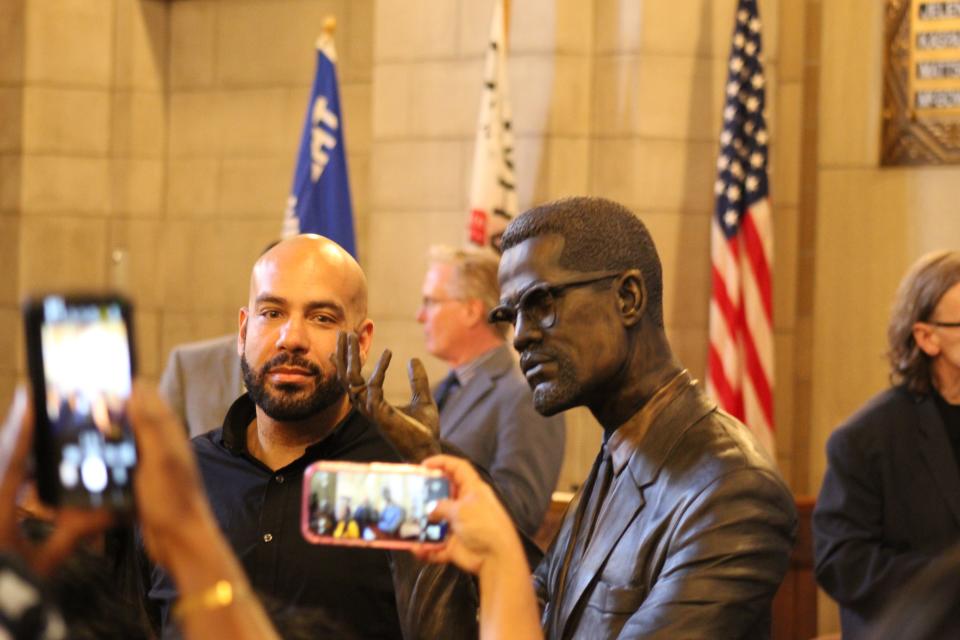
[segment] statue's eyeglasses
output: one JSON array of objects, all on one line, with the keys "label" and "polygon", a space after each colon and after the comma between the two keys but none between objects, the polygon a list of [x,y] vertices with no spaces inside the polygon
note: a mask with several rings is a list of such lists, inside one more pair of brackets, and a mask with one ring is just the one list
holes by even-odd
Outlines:
[{"label": "statue's eyeglasses", "polygon": [[488,322],[492,324],[505,323],[515,325],[518,316],[522,315],[526,321],[537,325],[544,329],[548,329],[555,325],[557,319],[556,300],[568,289],[579,287],[618,277],[621,272],[617,271],[609,271],[555,283],[537,283],[530,286],[520,293],[516,303],[506,303],[499,305],[491,310],[488,316]]}]

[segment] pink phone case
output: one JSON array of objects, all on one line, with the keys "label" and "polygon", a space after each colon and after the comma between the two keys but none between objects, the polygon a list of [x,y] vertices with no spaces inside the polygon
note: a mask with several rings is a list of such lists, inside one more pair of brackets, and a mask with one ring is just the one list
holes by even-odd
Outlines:
[{"label": "pink phone case", "polygon": [[310,543],[390,549],[408,549],[416,545],[443,546],[447,533],[447,523],[429,523],[427,517],[432,508],[432,502],[452,496],[449,481],[441,471],[411,464],[317,461],[305,469],[302,494],[301,529],[306,540]]}]

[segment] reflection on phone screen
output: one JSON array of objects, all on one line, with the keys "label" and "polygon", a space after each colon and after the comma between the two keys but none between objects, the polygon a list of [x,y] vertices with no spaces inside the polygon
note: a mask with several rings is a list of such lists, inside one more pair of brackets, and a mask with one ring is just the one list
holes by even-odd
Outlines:
[{"label": "reflection on phone screen", "polygon": [[449,498],[449,484],[445,478],[424,476],[410,473],[371,473],[342,470],[335,472],[320,469],[311,477],[308,521],[310,530],[316,535],[344,539],[360,539],[368,541],[399,541],[440,542],[446,537],[447,523],[429,523],[428,516],[439,499]]},{"label": "reflection on phone screen", "polygon": [[129,499],[129,485],[136,458],[136,451],[124,408],[131,391],[131,366],[127,328],[119,304],[108,302],[97,304],[68,304],[60,297],[50,296],[44,299],[41,339],[47,414],[57,455],[57,467],[62,503],[87,506],[123,506]]}]

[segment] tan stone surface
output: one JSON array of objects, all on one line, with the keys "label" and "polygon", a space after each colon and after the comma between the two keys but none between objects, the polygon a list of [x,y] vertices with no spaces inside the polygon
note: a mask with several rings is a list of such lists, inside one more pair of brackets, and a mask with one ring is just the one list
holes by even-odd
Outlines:
[{"label": "tan stone surface", "polygon": [[783,205],[794,205],[799,202],[800,190],[801,156],[799,152],[801,141],[801,132],[803,117],[802,84],[797,82],[780,84],[778,99],[780,121],[773,133],[770,146],[771,194],[777,203]]},{"label": "tan stone surface", "polygon": [[22,160],[21,202],[23,214],[52,212],[56,213],[103,214],[108,210],[110,202],[110,177],[109,160],[104,158],[47,156],[26,155]]},{"label": "tan stone surface", "polygon": [[424,63],[416,64],[408,75],[409,88],[408,127],[407,134],[419,137],[436,138],[458,136],[471,136],[475,134],[481,89],[483,67],[480,60],[475,61]]},{"label": "tan stone surface", "polygon": [[822,64],[820,77],[819,134],[820,165],[832,166],[876,166],[879,158],[880,114],[882,99],[883,4],[868,0],[850,0],[842,3],[822,3]]},{"label": "tan stone surface", "polygon": [[[459,9],[459,26],[458,53],[461,57],[466,56],[480,58],[485,54],[489,41],[494,2],[490,0],[475,0],[468,2],[461,2]],[[514,40],[508,33],[508,55],[512,50]],[[511,13],[518,13],[511,2]],[[512,25],[512,15],[507,22]]]},{"label": "tan stone surface", "polygon": [[137,368],[139,376],[151,381],[156,381],[160,376],[164,363],[160,361],[159,353],[160,347],[160,315],[156,312],[146,310],[138,306],[134,311],[134,330]]},{"label": "tan stone surface", "polygon": [[308,83],[312,77],[315,66],[315,43],[322,30],[325,17],[331,15],[343,23],[343,3],[332,0],[258,0],[250,2],[220,2],[218,6],[218,32],[216,54],[217,78],[221,86],[258,86]]},{"label": "tan stone surface", "polygon": [[[371,110],[372,93],[370,84],[366,83],[349,84],[340,86],[341,109],[341,116],[345,148],[350,153],[368,153],[371,146],[372,133],[371,128]],[[306,110],[306,100],[304,100],[304,111]],[[295,144],[291,144],[291,149],[295,149]]]},{"label": "tan stone surface", "polygon": [[461,146],[460,142],[436,141],[422,142],[383,142],[374,145],[372,152],[371,185],[372,207],[376,210],[421,210],[427,208],[450,210],[459,208],[466,198],[466,188],[462,181],[461,156]]},{"label": "tan stone surface", "polygon": [[[793,454],[795,429],[799,427],[794,420],[794,397],[793,372],[795,340],[791,332],[777,332],[774,337],[775,362],[774,385],[775,394],[774,405],[775,445],[778,459],[782,456],[790,458]],[[786,469],[782,469],[785,478],[791,479],[793,474],[788,474]]]},{"label": "tan stone surface", "polygon": [[547,132],[562,135],[586,135],[589,127],[591,71],[588,59],[582,56],[559,55],[554,58],[542,55],[511,55],[509,80],[511,89],[514,131],[518,134]]},{"label": "tan stone surface", "polygon": [[161,159],[145,159],[119,158],[111,161],[110,166],[111,192],[111,209],[116,217],[158,217],[163,209],[164,164]]},{"label": "tan stone surface", "polygon": [[780,206],[776,200],[772,203],[773,227],[773,251],[774,255],[773,266],[773,302],[774,326],[781,331],[791,330],[795,327],[797,312],[796,305],[797,299],[798,239],[798,209],[788,206]]},{"label": "tan stone surface", "polygon": [[398,60],[418,60],[453,56],[457,50],[457,19],[458,3],[447,0],[378,0],[374,14],[374,62]]},{"label": "tan stone surface", "polygon": [[[430,212],[407,212],[373,213],[370,217],[371,228],[377,231],[370,238],[369,252],[363,262],[370,284],[370,314],[373,319],[414,320],[421,300],[421,284],[427,265],[427,255],[430,244],[460,245],[465,234],[466,214],[459,210]],[[417,229],[430,231],[427,233],[414,233]]]},{"label": "tan stone surface", "polygon": [[[20,220],[14,215],[1,215],[0,220],[0,273],[4,273],[4,277],[0,279],[0,305],[19,305],[18,277],[21,246],[19,242],[19,234]],[[4,359],[0,355],[0,367]]]},{"label": "tan stone surface", "polygon": [[159,260],[160,247],[157,241],[166,222],[155,220],[112,220],[109,225],[109,233],[107,250],[112,259],[114,252],[120,252],[122,259],[118,264],[114,259],[109,260],[108,280],[113,287],[125,292],[134,303],[138,311],[161,311]]},{"label": "tan stone surface", "polygon": [[217,211],[222,218],[257,218],[265,220],[273,220],[276,224],[276,233],[279,235],[287,198],[291,187],[294,168],[294,154],[290,153],[289,158],[226,157],[222,160],[219,183]]},{"label": "tan stone surface", "polygon": [[345,3],[346,23],[338,32],[336,42],[339,59],[338,74],[341,84],[358,83],[370,83],[372,76],[375,0],[349,0]]},{"label": "tan stone surface", "polygon": [[410,126],[411,116],[410,112],[411,104],[410,94],[416,89],[410,82],[414,64],[406,62],[377,64],[373,72],[371,116],[372,120],[372,136],[376,139],[400,138],[406,134]]},{"label": "tan stone surface", "polygon": [[103,219],[89,219],[70,217],[24,217],[20,223],[20,267],[18,279],[21,296],[36,292],[63,290],[87,290],[104,287],[107,283],[107,222]]},{"label": "tan stone surface", "polygon": [[663,276],[663,308],[665,324],[675,329],[685,328],[702,330],[707,327],[710,280],[710,217],[705,214],[692,214],[650,212],[639,215],[652,236],[661,260]]},{"label": "tan stone surface", "polygon": [[26,153],[39,153],[93,155],[102,155],[106,153],[109,145],[109,122],[110,106],[109,95],[101,90],[48,88],[44,87],[29,87],[23,91],[23,148]]},{"label": "tan stone surface", "polygon": [[[0,371],[7,375],[17,372],[19,368],[17,363],[22,361],[14,357],[23,348],[17,345],[23,343],[23,328],[20,311],[17,307],[3,306],[0,310],[0,349],[2,353],[12,357],[0,359]],[[0,410],[6,412],[6,405],[0,405]]]},{"label": "tan stone surface", "polygon": [[201,217],[212,216],[216,212],[221,161],[216,158],[183,158],[179,159],[170,159],[167,169],[166,210],[168,217]]},{"label": "tan stone surface", "polygon": [[636,134],[641,136],[714,140],[718,134],[723,93],[712,90],[717,66],[711,59],[672,55],[623,56],[598,58],[594,88],[595,109],[594,114],[594,130],[598,135],[609,136]]},{"label": "tan stone surface", "polygon": [[591,178],[594,192],[621,202],[641,211],[681,210],[695,212],[713,211],[713,185],[715,178],[716,142],[684,142],[664,140],[620,139],[599,139],[592,146]]},{"label": "tan stone surface", "polygon": [[177,159],[185,157],[214,156],[222,151],[227,130],[224,124],[223,113],[223,99],[220,93],[212,91],[172,92],[168,100],[169,120],[168,154],[171,159]]},{"label": "tan stone surface", "polygon": [[234,303],[233,311],[207,312],[189,312],[191,313],[165,311],[160,322],[159,331],[159,368],[161,372],[167,362],[171,349],[175,346],[188,342],[236,333],[238,326],[238,309],[246,303],[245,298]]},{"label": "tan stone surface", "polygon": [[[218,127],[223,137],[219,147],[225,154],[251,154],[280,155],[295,154],[298,147],[307,102],[306,94],[296,90],[260,87],[248,89],[226,91],[219,94]],[[212,117],[205,119],[209,123]]]},{"label": "tan stone surface", "polygon": [[24,43],[25,37],[24,25],[25,13],[25,0],[7,0],[0,4],[0,84],[17,84],[21,82],[23,77]]},{"label": "tan stone surface", "polygon": [[236,220],[218,220],[214,221],[170,221],[162,226],[159,241],[159,266],[162,306],[169,311],[216,313],[233,307],[247,298],[250,269],[264,246],[276,238],[278,223]]},{"label": "tan stone surface", "polygon": [[19,208],[20,204],[21,169],[21,159],[19,156],[9,155],[8,156],[0,155],[0,212],[4,212],[8,214],[16,212]]},{"label": "tan stone surface", "polygon": [[909,216],[914,214],[906,185],[909,173],[871,170],[837,170],[821,171],[819,180],[818,225],[814,311],[813,380],[812,397],[816,398],[811,417],[811,490],[818,491],[825,463],[822,454],[826,440],[833,428],[872,395],[887,385],[886,365],[882,356],[886,348],[885,332],[889,309],[896,286],[909,262],[906,232]]},{"label": "tan stone surface", "polygon": [[114,0],[116,27],[113,75],[114,88],[154,91],[162,90],[167,78],[169,30],[169,12],[171,4],[162,0]]},{"label": "tan stone surface", "polygon": [[167,134],[167,118],[164,94],[160,92],[116,91],[111,94],[110,131],[110,152],[116,155],[155,158],[162,158],[165,154]]},{"label": "tan stone surface", "polygon": [[24,77],[27,82],[57,83],[72,86],[89,86],[107,88],[112,76],[113,16],[114,0],[26,0],[25,31],[25,70]]},{"label": "tan stone surface", "polygon": [[0,129],[0,153],[20,152],[22,145],[23,91],[18,87],[14,88],[0,87],[0,121],[3,125]]},{"label": "tan stone surface", "polygon": [[187,88],[210,87],[214,82],[216,71],[216,22],[220,2],[192,0],[188,2],[172,2],[170,6],[169,85],[174,90]]},{"label": "tan stone surface", "polygon": [[589,52],[592,45],[592,30],[584,27],[593,22],[593,12],[592,3],[579,0],[526,0],[521,10],[513,10],[510,22],[510,49],[513,54],[553,52],[557,54],[583,54]]}]

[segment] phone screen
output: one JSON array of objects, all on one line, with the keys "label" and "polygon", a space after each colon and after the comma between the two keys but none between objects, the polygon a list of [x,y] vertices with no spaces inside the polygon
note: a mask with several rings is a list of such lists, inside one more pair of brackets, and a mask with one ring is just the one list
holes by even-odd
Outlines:
[{"label": "phone screen", "polygon": [[43,398],[38,398],[44,409],[47,432],[44,439],[47,449],[44,456],[47,476],[56,474],[58,494],[56,502],[66,505],[93,507],[125,508],[131,505],[131,479],[137,456],[133,436],[127,420],[126,405],[131,390],[133,365],[130,347],[129,322],[121,300],[72,301],[60,296],[47,296],[41,300],[39,336],[42,359]]},{"label": "phone screen", "polygon": [[446,538],[447,526],[446,522],[430,523],[428,517],[436,502],[450,496],[449,482],[440,472],[413,465],[331,463],[321,462],[311,466],[305,475],[305,505],[304,532],[311,541],[332,544],[353,544],[397,548],[414,543],[440,543]]}]

